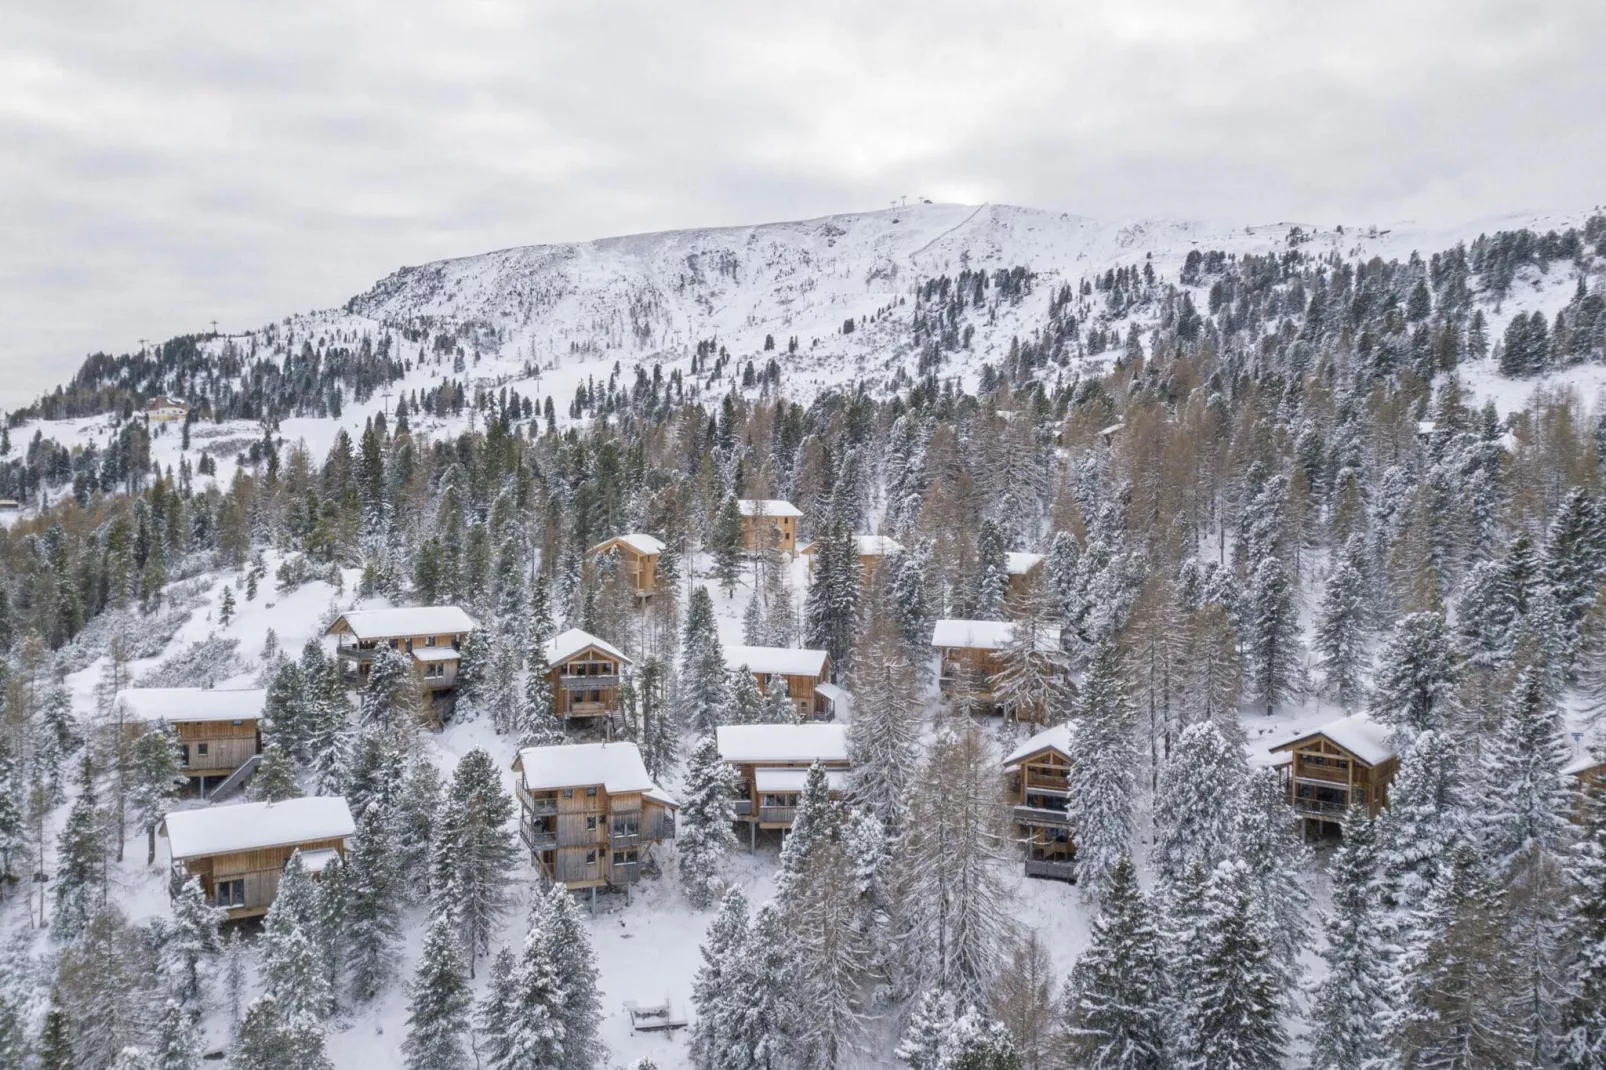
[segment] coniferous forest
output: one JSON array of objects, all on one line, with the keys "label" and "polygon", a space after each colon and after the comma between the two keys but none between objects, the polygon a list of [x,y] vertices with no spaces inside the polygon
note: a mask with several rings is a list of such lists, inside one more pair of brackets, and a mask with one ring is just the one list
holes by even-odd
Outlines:
[{"label": "coniferous forest", "polygon": [[[1606,1069],[1606,400],[1556,377],[1606,365],[1606,216],[1560,232],[1506,231],[1392,260],[1319,251],[1297,227],[1264,254],[1191,249],[1172,271],[1145,257],[1075,278],[1023,263],[912,279],[826,340],[767,323],[762,346],[712,336],[636,359],[614,344],[535,353],[490,319],[396,313],[398,294],[433,278],[412,268],[330,315],[89,358],[68,384],[7,417],[0,441],[0,497],[18,502],[0,532],[0,1070],[191,1070],[214,1052],[238,1070],[355,1067],[369,1044],[411,1070],[580,1070],[688,1066],[703,1070],[1143,1070]],[[536,865],[512,762],[523,749],[629,742],[676,812],[629,894],[579,895]],[[293,853],[261,918],[229,920],[227,895],[169,866],[168,814],[324,797],[345,799],[354,826],[338,851]],[[720,728],[797,724],[797,695],[726,656],[733,647],[824,651],[847,768],[799,772],[782,834],[748,827]],[[175,725],[128,720],[130,688],[263,688],[260,760],[232,799],[199,798]],[[474,620],[444,697],[401,651],[379,649],[355,686],[324,633],[353,608],[458,606]],[[622,655],[617,714],[601,726],[570,723],[549,657],[572,628]],[[1031,878],[1018,753],[1053,738],[1069,770],[1053,817],[1070,881]],[[639,1036],[620,1023],[634,968],[676,992],[684,1030]],[[951,667],[932,640],[940,622],[1009,622],[987,668]],[[1284,745],[1324,731],[1349,804],[1304,792]],[[610,539],[640,533],[661,543],[649,592]],[[795,504],[797,548],[782,546],[742,503]],[[643,300],[597,331],[656,345],[654,309]],[[827,370],[820,355],[849,340],[871,357]],[[1357,794],[1351,762],[1389,771]],[[183,404],[181,420],[146,415],[158,397]],[[1524,296],[1558,277],[1568,283],[1548,304]]]}]

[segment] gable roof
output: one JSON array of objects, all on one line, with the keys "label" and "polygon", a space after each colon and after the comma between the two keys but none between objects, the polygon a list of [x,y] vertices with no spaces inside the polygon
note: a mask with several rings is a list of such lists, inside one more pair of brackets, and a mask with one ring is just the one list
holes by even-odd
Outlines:
[{"label": "gable roof", "polygon": [[789,675],[817,677],[823,672],[827,654],[825,650],[799,649],[778,647],[733,645],[724,649],[725,667],[731,671],[745,666],[750,672],[763,675]]},{"label": "gable roof", "polygon": [[1053,749],[1066,758],[1071,758],[1070,748],[1075,729],[1072,722],[1068,721],[1038,732],[1018,746],[1005,758],[1005,766],[1012,765],[1044,750]]},{"label": "gable roof", "polygon": [[169,812],[162,827],[168,839],[172,859],[183,859],[341,838],[353,835],[356,828],[345,798],[337,796],[318,796],[288,799],[273,803],[249,803]]},{"label": "gable roof", "polygon": [[400,638],[416,636],[466,633],[474,630],[477,622],[458,606],[421,606],[347,611],[336,618],[324,634],[335,634],[344,627],[360,640]]},{"label": "gable roof", "polygon": [[1006,556],[1008,573],[1013,576],[1024,575],[1030,572],[1042,564],[1045,559],[1043,554],[1027,552],[1008,552]]},{"label": "gable roof", "polygon": [[844,762],[849,760],[845,726],[813,724],[799,725],[764,724],[719,726],[716,730],[716,744],[722,759],[727,762],[779,762],[811,764],[815,761],[828,762]]},{"label": "gable roof", "polygon": [[760,499],[756,500],[740,499],[738,505],[742,517],[790,517],[797,518],[803,515],[802,511],[788,501],[775,499]]},{"label": "gable roof", "polygon": [[641,792],[652,794],[658,800],[675,806],[674,800],[656,784],[646,770],[637,745],[630,742],[561,745],[525,748],[518,753],[513,768],[520,773],[525,790],[540,791],[600,785],[610,794]]},{"label": "gable roof", "polygon": [[639,554],[649,556],[660,555],[665,548],[665,543],[653,535],[642,533],[627,533],[604,541],[588,549],[587,555],[604,552],[617,543],[627,547]]},{"label": "gable roof", "polygon": [[115,701],[122,704],[132,719],[147,722],[181,723],[221,721],[252,721],[261,719],[266,695],[266,689],[205,689],[192,688],[136,688],[121,690],[116,693]]},{"label": "gable roof", "polygon": [[[955,619],[942,619],[934,623],[931,645],[937,648],[959,648],[989,650],[1001,650],[1008,647],[1013,638],[1014,623],[1007,621],[990,621]],[[1043,628],[1039,643],[1040,649],[1051,650],[1059,646],[1061,631],[1057,628]]]},{"label": "gable roof", "polygon": [[[860,557],[881,557],[901,553],[904,549],[903,545],[890,536],[878,535],[855,535],[856,554]],[[819,540],[812,540],[800,549],[800,554],[813,555],[819,550]]]},{"label": "gable roof", "polygon": [[619,660],[623,665],[632,663],[631,659],[616,647],[578,628],[570,628],[549,640],[546,647],[546,659],[549,665],[554,665],[571,658],[589,647],[593,647]]},{"label": "gable roof", "polygon": [[1586,752],[1566,765],[1562,771],[1563,775],[1574,777],[1578,777],[1585,773],[1598,768],[1606,767],[1606,758]]},{"label": "gable roof", "polygon": [[1392,730],[1387,726],[1375,722],[1364,712],[1327,723],[1268,749],[1274,751],[1290,749],[1302,743],[1320,736],[1347,751],[1366,764],[1375,766],[1396,756],[1397,751],[1392,742]]}]

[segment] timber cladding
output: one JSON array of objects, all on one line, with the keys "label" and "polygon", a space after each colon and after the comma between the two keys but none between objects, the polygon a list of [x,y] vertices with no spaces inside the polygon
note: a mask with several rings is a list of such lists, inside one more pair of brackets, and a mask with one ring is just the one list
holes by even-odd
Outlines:
[{"label": "timber cladding", "polygon": [[215,775],[235,771],[263,749],[257,721],[206,721],[202,722],[179,722],[173,726],[183,757],[184,773],[189,776]]},{"label": "timber cladding", "polygon": [[332,838],[301,843],[178,860],[174,869],[182,867],[185,875],[199,877],[208,900],[215,901],[219,885],[238,880],[243,882],[243,903],[227,906],[230,920],[266,913],[274,900],[282,873],[292,854],[299,850],[304,852],[325,849],[333,849],[344,853],[345,838]]}]

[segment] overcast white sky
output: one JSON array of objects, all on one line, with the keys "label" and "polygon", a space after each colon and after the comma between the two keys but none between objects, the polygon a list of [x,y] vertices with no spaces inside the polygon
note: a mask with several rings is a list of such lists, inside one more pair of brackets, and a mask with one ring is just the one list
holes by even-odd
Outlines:
[{"label": "overcast white sky", "polygon": [[1527,208],[1581,209],[1606,200],[1606,3],[1601,0],[1114,0],[1110,2],[542,3],[531,0],[275,0],[269,3],[4,0],[0,23],[0,408],[67,378],[85,353],[219,324],[239,330],[291,312],[337,304],[398,266],[514,245],[694,226],[759,222],[883,207],[898,195],[1022,204],[1108,218],[1158,216],[1270,222],[1458,221]]}]

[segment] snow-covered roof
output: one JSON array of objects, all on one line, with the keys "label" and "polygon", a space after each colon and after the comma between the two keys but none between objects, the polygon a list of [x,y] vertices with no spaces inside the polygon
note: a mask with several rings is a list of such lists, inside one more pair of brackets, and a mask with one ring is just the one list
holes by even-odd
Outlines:
[{"label": "snow-covered roof", "polygon": [[594,647],[624,663],[630,663],[631,659],[617,648],[605,641],[578,628],[570,628],[549,640],[546,649],[546,658],[549,665],[555,665],[572,657],[589,647]]},{"label": "snow-covered roof", "polygon": [[333,848],[322,848],[300,852],[300,859],[304,870],[310,874],[321,874],[333,860],[338,856],[339,852]]},{"label": "snow-covered roof", "polygon": [[164,827],[173,859],[184,859],[349,837],[355,832],[355,824],[345,799],[338,796],[317,796],[288,799],[272,803],[246,803],[202,809],[173,811],[165,818]]},{"label": "snow-covered roof", "polygon": [[1032,755],[1051,748],[1068,757],[1075,726],[1070,722],[1066,722],[1038,732],[1018,746],[1005,760],[1005,765],[1012,765]]},{"label": "snow-covered roof", "polygon": [[457,649],[451,646],[422,647],[416,646],[411,653],[416,661],[428,663],[460,660],[461,654]]},{"label": "snow-covered roof", "polygon": [[1013,576],[1024,575],[1041,565],[1045,559],[1043,554],[1027,552],[1008,552],[1006,556],[1008,573]]},{"label": "snow-covered roof", "polygon": [[[809,772],[808,768],[792,767],[790,768],[760,768],[754,771],[754,787],[757,792],[779,792],[783,793],[800,792],[804,789]],[[826,777],[829,790],[839,792],[844,790],[846,782],[846,770],[826,770]]]},{"label": "snow-covered roof", "polygon": [[116,701],[122,704],[132,719],[151,722],[164,721],[169,723],[260,720],[265,702],[266,689],[139,688],[117,691]]},{"label": "snow-covered roof", "polygon": [[600,552],[615,542],[625,544],[641,555],[659,555],[665,548],[665,544],[655,536],[644,533],[627,533],[605,541],[590,548],[589,553]]},{"label": "snow-covered roof", "polygon": [[610,742],[524,748],[519,752],[515,764],[527,791],[550,791],[555,789],[599,785],[610,794],[645,792],[673,805],[673,800],[652,779],[646,769],[636,744],[629,742]]},{"label": "snow-covered roof", "polygon": [[797,518],[803,515],[802,511],[788,501],[772,499],[751,500],[743,498],[737,502],[741,515],[745,517],[763,516],[768,517],[790,517]]},{"label": "snow-covered roof", "polygon": [[1606,759],[1589,753],[1585,753],[1574,760],[1564,767],[1562,771],[1565,776],[1577,776],[1589,770],[1606,765]]},{"label": "snow-covered roof", "polygon": [[823,697],[832,704],[836,713],[840,716],[847,712],[851,699],[845,688],[835,684],[827,682],[815,684],[815,693]]},{"label": "snow-covered roof", "polygon": [[[900,553],[904,550],[903,545],[890,536],[876,535],[855,535],[856,554],[861,557],[880,557]],[[819,540],[814,540],[802,547],[800,553],[810,555],[816,553],[819,547]]]},{"label": "snow-covered roof", "polygon": [[1395,756],[1397,752],[1391,740],[1391,728],[1373,721],[1365,712],[1326,723],[1270,748],[1274,750],[1286,749],[1317,736],[1322,736],[1369,765],[1376,765]]},{"label": "snow-covered roof", "polygon": [[737,763],[778,763],[811,764],[815,761],[828,762],[844,762],[849,759],[845,726],[816,724],[798,725],[765,724],[720,726],[716,730],[717,746],[723,761]]},{"label": "snow-covered roof", "polygon": [[756,674],[818,677],[823,671],[828,652],[821,650],[799,649],[779,647],[737,645],[724,648],[725,666],[731,670],[743,667]]},{"label": "snow-covered roof", "polygon": [[1106,427],[1105,427],[1098,432],[1101,436],[1108,437],[1120,431],[1124,428],[1124,421],[1118,421]]},{"label": "snow-covered roof", "polygon": [[326,634],[334,634],[342,625],[360,640],[366,640],[466,633],[473,631],[477,624],[465,611],[456,606],[420,606],[346,611],[332,624]]},{"label": "snow-covered roof", "polygon": [[[934,622],[932,646],[938,648],[961,648],[991,650],[1005,650],[1013,638],[1014,622],[953,619],[942,619]],[[1060,640],[1059,628],[1043,628],[1039,645],[1044,650],[1057,648]]]}]

